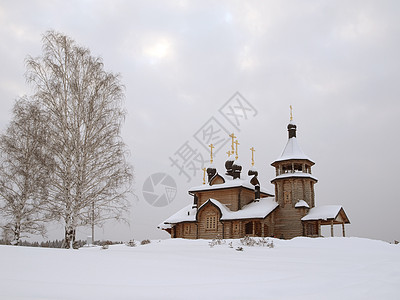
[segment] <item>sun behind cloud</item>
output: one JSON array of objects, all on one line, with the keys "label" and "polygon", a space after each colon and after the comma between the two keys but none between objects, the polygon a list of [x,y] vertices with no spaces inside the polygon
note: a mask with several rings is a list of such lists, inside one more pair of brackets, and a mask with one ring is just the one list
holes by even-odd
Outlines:
[{"label": "sun behind cloud", "polygon": [[142,49],[142,54],[153,64],[159,62],[159,61],[168,58],[172,57],[173,51],[172,43],[171,39],[165,37],[161,37],[161,38],[154,39],[150,42],[145,45]]}]

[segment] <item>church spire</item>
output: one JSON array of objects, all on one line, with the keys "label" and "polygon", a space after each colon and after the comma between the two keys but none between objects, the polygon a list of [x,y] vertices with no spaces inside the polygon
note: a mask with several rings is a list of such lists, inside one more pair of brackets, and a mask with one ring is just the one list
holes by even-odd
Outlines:
[{"label": "church spire", "polygon": [[290,120],[291,120],[287,126],[288,132],[288,140],[286,145],[280,157],[272,163],[273,167],[276,162],[291,160],[307,160],[312,163],[312,166],[314,163],[309,157],[305,155],[297,141],[296,134],[297,127],[293,121],[292,107],[291,109],[291,115]]},{"label": "church spire", "polygon": [[290,121],[287,127],[288,131],[288,138],[290,139],[294,137],[296,137],[296,133],[297,127],[294,123],[293,120],[293,109],[291,104],[290,106]]}]

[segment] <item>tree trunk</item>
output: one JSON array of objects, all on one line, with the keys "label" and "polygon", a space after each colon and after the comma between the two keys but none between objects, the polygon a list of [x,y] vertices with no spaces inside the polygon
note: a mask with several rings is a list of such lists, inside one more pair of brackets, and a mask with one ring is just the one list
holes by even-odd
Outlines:
[{"label": "tree trunk", "polygon": [[15,225],[13,232],[14,236],[13,241],[12,240],[11,244],[16,246],[20,245],[20,228],[21,226],[19,222],[16,222]]},{"label": "tree trunk", "polygon": [[75,229],[71,226],[66,226],[65,229],[65,236],[63,246],[63,248],[72,249],[73,249],[73,245],[75,241]]}]

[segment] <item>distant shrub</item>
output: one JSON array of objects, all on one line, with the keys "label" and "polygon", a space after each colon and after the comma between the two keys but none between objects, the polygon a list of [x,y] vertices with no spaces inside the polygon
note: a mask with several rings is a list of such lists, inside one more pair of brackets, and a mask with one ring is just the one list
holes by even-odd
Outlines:
[{"label": "distant shrub", "polygon": [[240,239],[241,244],[245,246],[251,246],[249,247],[255,246],[259,246],[271,248],[274,248],[274,245],[272,240],[266,239],[263,237],[264,238],[255,239],[248,236],[243,237],[245,238]]},{"label": "distant shrub", "polygon": [[100,241],[97,241],[97,244],[101,246],[107,245],[111,245],[118,244],[118,242],[114,242],[109,240],[104,240]]},{"label": "distant shrub", "polygon": [[135,241],[133,239],[131,240],[125,244],[127,245],[125,246],[133,247],[137,246],[136,245]]},{"label": "distant shrub", "polygon": [[274,245],[273,240],[263,238],[259,240],[260,246],[265,246],[269,248],[274,248]]},{"label": "distant shrub", "polygon": [[241,244],[245,246],[254,246],[256,244],[256,240],[248,236],[243,237],[245,238],[240,239]]},{"label": "distant shrub", "polygon": [[104,244],[101,248],[103,250],[105,250],[109,248],[109,245],[108,244]]},{"label": "distant shrub", "polygon": [[215,246],[216,245],[221,245],[226,243],[225,240],[221,239],[219,235],[218,234],[217,238],[213,239],[210,243],[209,241],[209,245],[211,248]]},{"label": "distant shrub", "polygon": [[141,245],[151,244],[150,243],[152,242],[148,239],[143,240],[141,241]]}]

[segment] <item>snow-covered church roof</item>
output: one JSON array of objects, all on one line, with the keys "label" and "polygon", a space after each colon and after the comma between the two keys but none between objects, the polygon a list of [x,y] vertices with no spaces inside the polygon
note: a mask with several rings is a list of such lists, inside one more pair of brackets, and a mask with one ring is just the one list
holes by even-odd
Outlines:
[{"label": "snow-covered church roof", "polygon": [[300,200],[295,204],[295,208],[303,208],[301,207],[309,208],[309,206],[306,201],[302,200]]},{"label": "snow-covered church roof", "polygon": [[184,222],[192,222],[196,221],[197,212],[201,210],[204,206],[210,203],[218,207],[221,212],[221,216],[220,220],[234,220],[243,219],[260,218],[264,218],[272,212],[278,205],[274,198],[264,198],[257,201],[252,202],[244,206],[241,210],[235,211],[231,211],[228,207],[217,200],[213,199],[209,199],[201,206],[197,209],[192,207],[192,205],[188,205],[167,219],[162,223],[158,225],[158,228],[164,229],[171,228],[171,224],[174,224]]},{"label": "snow-covered church roof", "polygon": [[345,221],[346,223],[350,223],[341,205],[323,205],[325,206],[320,206],[311,208],[306,216],[305,216],[301,219],[302,221],[323,220],[335,220],[338,216],[342,210],[345,218],[344,222]]},{"label": "snow-covered church roof", "polygon": [[191,222],[196,220],[196,217],[197,209],[192,207],[193,205],[191,204],[184,207],[180,210],[165,220],[165,221],[158,225],[158,228],[163,229],[171,228],[170,224],[174,224],[182,222]]},{"label": "snow-covered church roof", "polygon": [[292,172],[281,174],[275,177],[273,180],[277,179],[293,177],[311,178],[317,181],[319,180],[314,176],[308,173],[307,173],[300,171],[294,171],[296,172]]},{"label": "snow-covered church roof", "polygon": [[312,162],[313,162],[303,151],[300,146],[298,142],[296,137],[291,137],[293,138],[289,138],[287,143],[280,157],[273,162],[285,161],[283,160],[302,159],[308,160]]},{"label": "snow-covered church roof", "polygon": [[291,120],[289,124],[288,125],[289,137],[286,145],[279,158],[274,161],[273,163],[287,160],[298,159],[303,159],[308,160],[313,163],[314,163],[303,151],[300,146],[297,140],[296,135],[297,127],[295,123]]},{"label": "snow-covered church roof", "polygon": [[225,205],[218,201],[214,199],[210,199],[203,204],[199,209],[200,210],[204,206],[210,202],[217,206],[220,210],[222,215],[220,219],[223,220],[234,220],[241,219],[260,218],[264,218],[274,210],[278,205],[274,198],[264,198],[258,201],[252,202],[246,205],[240,210],[236,211],[232,211]]}]

